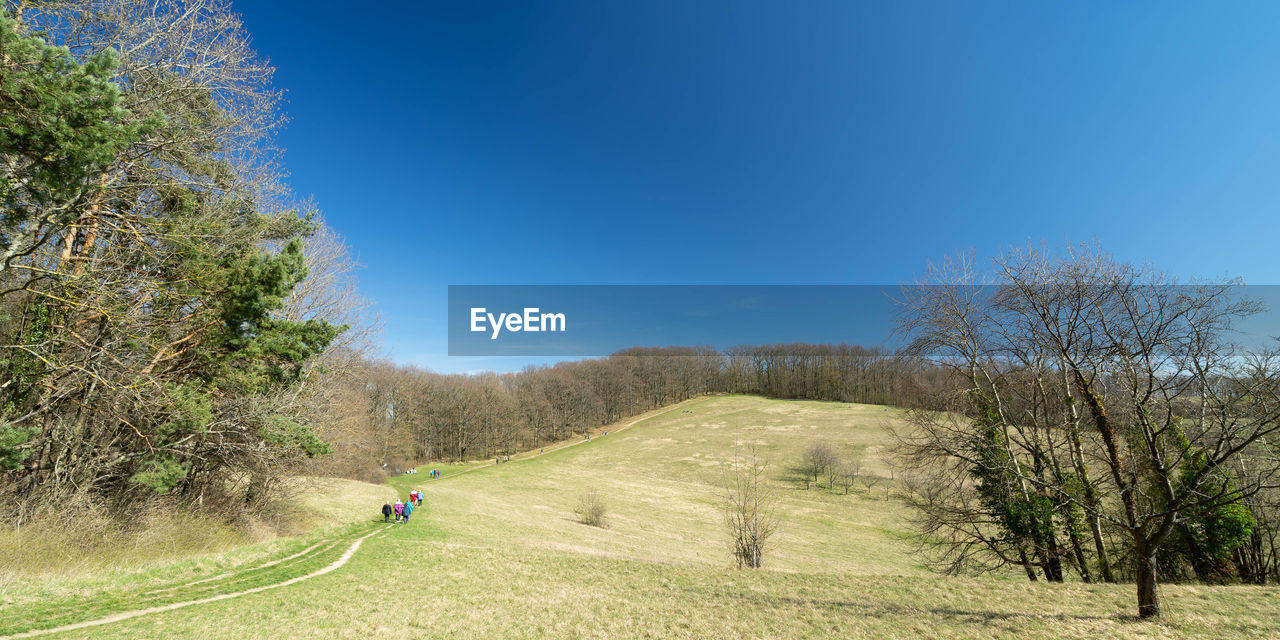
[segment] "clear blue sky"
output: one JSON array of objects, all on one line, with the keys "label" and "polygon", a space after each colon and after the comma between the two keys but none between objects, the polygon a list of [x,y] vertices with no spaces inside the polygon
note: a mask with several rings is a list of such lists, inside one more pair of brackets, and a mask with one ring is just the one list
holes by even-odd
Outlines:
[{"label": "clear blue sky", "polygon": [[281,137],[294,190],[312,196],[366,264],[360,280],[385,319],[384,347],[395,360],[447,371],[520,368],[522,360],[447,358],[445,319],[448,284],[884,284],[911,280],[929,260],[970,247],[986,255],[1012,244],[1097,240],[1123,260],[1146,261],[1184,276],[1241,276],[1252,284],[1280,284],[1280,173],[1280,3],[804,2],[388,2],[369,4],[280,1],[237,3],[258,50],[277,66],[276,84],[288,91],[290,124]]}]

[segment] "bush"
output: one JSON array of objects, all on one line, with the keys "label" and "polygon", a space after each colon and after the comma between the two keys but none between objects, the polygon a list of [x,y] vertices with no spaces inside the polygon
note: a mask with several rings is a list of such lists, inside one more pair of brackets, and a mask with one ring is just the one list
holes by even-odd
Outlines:
[{"label": "bush", "polygon": [[602,528],[605,526],[604,519],[607,509],[605,502],[594,489],[588,489],[581,493],[575,511],[581,523]]}]

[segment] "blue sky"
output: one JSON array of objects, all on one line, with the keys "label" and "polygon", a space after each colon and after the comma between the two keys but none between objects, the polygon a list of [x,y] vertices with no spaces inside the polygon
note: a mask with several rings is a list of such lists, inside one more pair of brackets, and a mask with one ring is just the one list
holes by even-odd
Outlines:
[{"label": "blue sky", "polygon": [[909,281],[930,260],[971,247],[986,256],[1014,244],[1098,240],[1121,259],[1150,262],[1184,276],[1240,276],[1252,284],[1280,284],[1278,203],[1280,155],[1280,3],[761,2],[387,2],[367,10],[348,3],[276,1],[236,3],[260,53],[274,62],[291,121],[281,137],[294,190],[312,196],[360,256],[362,290],[377,300],[389,357],[441,371],[520,368],[524,359],[447,358],[447,286],[466,284],[883,284]]}]

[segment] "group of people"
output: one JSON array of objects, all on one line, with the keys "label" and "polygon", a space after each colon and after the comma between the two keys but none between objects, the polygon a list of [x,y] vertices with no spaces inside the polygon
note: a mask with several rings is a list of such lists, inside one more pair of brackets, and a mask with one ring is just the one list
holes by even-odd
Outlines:
[{"label": "group of people", "polygon": [[394,522],[407,524],[414,509],[421,506],[425,495],[420,490],[414,489],[410,493],[407,503],[398,499],[394,504],[389,502],[384,503],[382,510],[384,518],[384,522],[391,522],[394,515]]}]

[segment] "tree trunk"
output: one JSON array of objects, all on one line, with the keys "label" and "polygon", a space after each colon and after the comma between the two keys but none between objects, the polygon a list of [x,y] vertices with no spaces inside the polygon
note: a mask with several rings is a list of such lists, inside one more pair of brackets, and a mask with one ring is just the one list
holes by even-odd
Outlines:
[{"label": "tree trunk", "polygon": [[1108,583],[1116,583],[1117,581],[1112,571],[1107,551],[1101,530],[1100,519],[1095,515],[1087,515],[1097,554],[1102,580]]},{"label": "tree trunk", "polygon": [[1136,583],[1138,595],[1138,613],[1141,618],[1157,617],[1160,613],[1160,606],[1157,581],[1156,557],[1153,550],[1147,553],[1139,552],[1136,559]]},{"label": "tree trunk", "polygon": [[1214,559],[1210,557],[1196,541],[1189,527],[1183,524],[1177,526],[1186,544],[1192,567],[1199,581],[1206,584],[1223,584],[1223,579]]},{"label": "tree trunk", "polygon": [[1019,553],[1020,561],[1030,581],[1034,582],[1038,580],[1038,578],[1034,566],[1029,559],[1024,549],[1019,549]]},{"label": "tree trunk", "polygon": [[1047,581],[1063,583],[1063,571],[1059,547],[1054,534],[1050,533],[1047,539],[1047,549],[1044,555],[1045,559],[1044,569]]},{"label": "tree trunk", "polygon": [[1083,551],[1082,544],[1080,537],[1074,529],[1068,531],[1069,538],[1076,561],[1082,580],[1086,583],[1092,583],[1093,580],[1087,559]]}]

